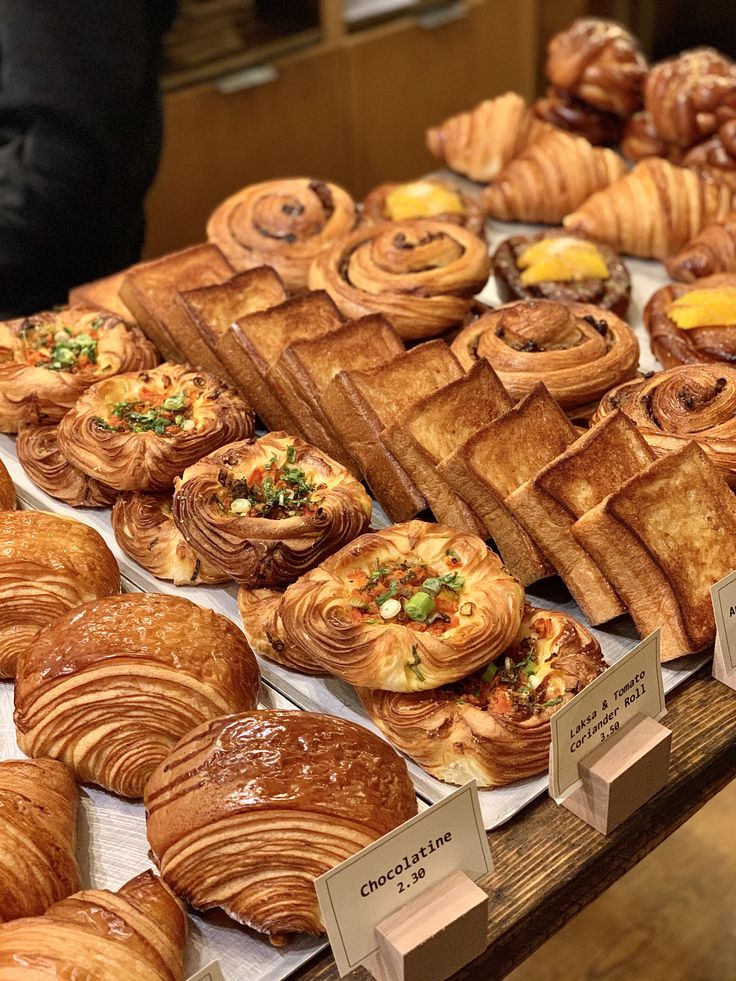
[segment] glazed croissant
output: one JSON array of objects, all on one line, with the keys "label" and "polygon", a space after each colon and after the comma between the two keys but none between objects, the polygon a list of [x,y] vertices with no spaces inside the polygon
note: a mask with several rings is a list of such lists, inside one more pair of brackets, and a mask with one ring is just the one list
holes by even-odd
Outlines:
[{"label": "glazed croissant", "polygon": [[75,856],[78,791],[71,774],[63,764],[49,759],[35,760],[7,760],[0,763],[0,923],[21,917],[40,916],[50,906],[80,888],[79,871]]},{"label": "glazed croissant", "polygon": [[185,732],[206,720],[228,712],[248,710],[256,705],[259,687],[258,667],[242,633],[228,619],[182,598],[159,594],[132,593],[88,603],[70,612],[40,631],[19,659],[15,696],[15,721],[18,746],[33,757],[49,756],[64,761],[80,781],[93,782],[125,797],[141,797],[147,778]]},{"label": "glazed croissant", "polygon": [[326,673],[324,668],[286,635],[281,618],[281,607],[283,596],[283,590],[268,588],[249,589],[242,586],[238,593],[238,605],[243,623],[244,632],[251,648],[255,653],[281,665],[306,674],[319,675]]},{"label": "glazed croissant", "polygon": [[0,463],[0,511],[11,510],[15,509],[16,505],[16,497],[14,485],[7,470],[1,460]]},{"label": "glazed croissant", "polygon": [[736,273],[736,212],[731,212],[720,221],[707,226],[665,263],[669,275],[674,279],[689,282],[718,273]]},{"label": "glazed croissant", "polygon": [[34,483],[49,495],[73,507],[110,507],[118,496],[118,492],[69,463],[60,451],[57,437],[58,425],[24,427],[19,433],[15,444],[18,458],[26,473]]},{"label": "glazed croissant", "polygon": [[168,889],[150,870],[128,882],[116,892],[94,889],[80,891],[50,907],[43,916],[19,919],[0,927],[0,980],[5,981],[41,981],[48,978],[111,981],[183,981],[183,953],[187,936],[187,920],[181,905]]},{"label": "glazed croissant", "polygon": [[643,321],[650,335],[652,352],[665,368],[686,364],[723,362],[732,363],[736,357],[736,272],[730,273],[719,273],[696,280],[690,284],[672,283],[662,287],[651,295],[643,311]]},{"label": "glazed croissant", "polygon": [[405,763],[386,742],[356,724],[335,717],[298,711],[262,711],[226,717],[200,726],[183,738],[153,775],[146,788],[147,830],[153,856],[170,888],[197,909],[220,907],[238,922],[269,935],[272,943],[280,946],[294,932],[324,933],[312,880],[413,816],[418,808]]}]

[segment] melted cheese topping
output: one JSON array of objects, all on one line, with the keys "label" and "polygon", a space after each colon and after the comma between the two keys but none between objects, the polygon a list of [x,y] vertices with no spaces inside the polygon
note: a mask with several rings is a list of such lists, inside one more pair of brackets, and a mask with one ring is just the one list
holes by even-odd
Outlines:
[{"label": "melted cheese topping", "polygon": [[668,307],[667,315],[681,329],[715,326],[736,326],[736,287],[725,287],[718,289],[694,289],[681,296]]},{"label": "melted cheese topping", "polygon": [[517,267],[522,269],[521,282],[525,285],[533,285],[543,282],[576,282],[589,279],[607,279],[610,275],[604,256],[595,244],[570,236],[543,238],[524,249],[517,259]]},{"label": "melted cheese topping", "polygon": [[407,219],[431,217],[446,214],[464,215],[466,211],[461,198],[457,193],[430,181],[418,181],[397,186],[386,196],[385,207],[386,214],[391,220],[398,221]]}]

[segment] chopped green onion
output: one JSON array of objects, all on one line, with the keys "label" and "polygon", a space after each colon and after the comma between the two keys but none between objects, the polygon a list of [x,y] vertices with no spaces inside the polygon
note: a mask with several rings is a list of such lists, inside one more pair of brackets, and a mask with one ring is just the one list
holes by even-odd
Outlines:
[{"label": "chopped green onion", "polygon": [[398,590],[398,586],[395,580],[392,580],[387,591],[375,598],[377,606],[381,607],[384,602],[395,596]]},{"label": "chopped green onion", "polygon": [[287,447],[286,455],[287,463],[291,464],[295,463],[297,458],[297,451],[295,445],[291,445]]},{"label": "chopped green onion", "polygon": [[542,707],[552,707],[561,704],[563,700],[563,696],[559,696],[555,698],[542,703]]},{"label": "chopped green onion", "polygon": [[230,511],[238,515],[242,515],[247,513],[251,509],[252,505],[248,499],[240,498],[239,499],[233,500],[230,506]]},{"label": "chopped green onion", "polygon": [[482,678],[483,682],[488,683],[492,682],[493,679],[497,673],[498,669],[496,664],[490,663],[487,667],[483,673]]},{"label": "chopped green onion", "polygon": [[442,587],[442,583],[440,579],[436,577],[430,577],[423,582],[420,588],[430,595],[436,596],[440,591]]},{"label": "chopped green onion", "polygon": [[387,599],[380,607],[380,615],[385,620],[393,619],[396,616],[401,612],[401,605],[399,601],[395,599]]},{"label": "chopped green onion", "polygon": [[412,660],[406,663],[406,667],[415,674],[419,681],[424,682],[425,678],[419,666],[421,663],[421,659],[418,653],[417,646],[412,644],[411,654],[412,652]]},{"label": "chopped green onion", "polygon": [[404,610],[411,619],[418,622],[425,622],[434,610],[434,601],[432,597],[424,592],[420,591],[404,602]]}]

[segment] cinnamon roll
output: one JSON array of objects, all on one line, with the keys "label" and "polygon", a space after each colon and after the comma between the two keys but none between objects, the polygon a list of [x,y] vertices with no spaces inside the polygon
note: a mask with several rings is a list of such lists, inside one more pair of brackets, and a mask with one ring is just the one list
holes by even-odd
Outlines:
[{"label": "cinnamon roll", "polygon": [[119,495],[117,491],[69,463],[60,451],[58,443],[58,425],[26,426],[19,432],[16,443],[18,459],[29,478],[47,494],[73,507],[110,507]]},{"label": "cinnamon roll", "polygon": [[293,643],[286,635],[281,618],[281,605],[283,597],[283,590],[268,588],[249,589],[242,586],[238,593],[238,605],[242,619],[244,632],[251,648],[255,653],[283,666],[306,674],[321,675],[326,673],[324,668],[307,654],[297,643]]},{"label": "cinnamon roll", "polygon": [[372,223],[379,223],[387,221],[401,221],[425,218],[458,224],[479,237],[484,237],[484,217],[478,201],[452,181],[433,177],[405,183],[388,183],[380,185],[368,194],[363,203],[363,219]]},{"label": "cinnamon roll", "polygon": [[691,284],[670,284],[659,289],[650,298],[644,310],[643,319],[651,338],[651,350],[665,368],[683,364],[707,362],[734,362],[736,356],[736,273],[720,273],[697,280]]},{"label": "cinnamon roll", "polygon": [[14,510],[17,505],[15,490],[14,485],[10,476],[2,461],[0,461],[0,511]]}]

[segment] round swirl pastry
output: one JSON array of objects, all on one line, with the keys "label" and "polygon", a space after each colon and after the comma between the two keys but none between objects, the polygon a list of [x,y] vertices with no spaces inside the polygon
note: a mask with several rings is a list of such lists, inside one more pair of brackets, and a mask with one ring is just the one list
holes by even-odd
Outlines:
[{"label": "round swirl pastry", "polygon": [[370,717],[396,746],[436,778],[456,785],[475,779],[480,786],[497,787],[547,771],[551,736],[549,717],[606,668],[598,643],[583,625],[562,612],[526,607],[518,633],[502,657],[458,682],[431,691],[403,693],[359,689],[359,695]]},{"label": "round swirl pastry", "polygon": [[0,432],[16,432],[23,423],[34,425],[59,422],[65,413],[92,384],[119,373],[154,367],[159,360],[155,349],[139,330],[128,325],[117,315],[94,309],[65,308],[13,321],[0,322]]},{"label": "round swirl pastry", "polygon": [[170,488],[175,477],[207,453],[232,441],[250,436],[253,431],[254,415],[238,394],[211,375],[180,365],[166,363],[150,371],[120,375],[93,386],[63,419],[58,432],[59,446],[63,455],[72,465],[118,490],[162,490]]},{"label": "round swirl pastry", "polygon": [[545,96],[534,103],[533,108],[538,118],[559,128],[583,137],[595,146],[615,146],[621,138],[624,128],[623,120],[618,116],[609,112],[603,112],[563,91],[548,88]]},{"label": "round swirl pastry", "polygon": [[386,742],[358,725],[335,717],[298,711],[260,711],[214,720],[187,734],[152,776],[145,790],[148,840],[164,881],[196,909],[219,907],[238,922],[269,935],[272,944],[283,944],[291,932],[324,933],[313,880],[416,814],[416,796],[404,762]]},{"label": "round swirl pastry", "polygon": [[462,322],[473,301],[473,296],[485,286],[490,270],[490,261],[485,243],[466,229],[452,223],[430,219],[417,219],[363,226],[338,242],[314,262],[309,275],[309,289],[325,289],[343,314],[352,320],[371,313],[384,313],[404,340],[415,340],[437,336]]},{"label": "round swirl pastry", "polygon": [[253,589],[241,587],[238,593],[238,604],[246,637],[251,648],[255,653],[284,666],[310,675],[321,675],[326,673],[323,667],[306,653],[301,647],[286,636],[281,617],[282,590],[265,588]]},{"label": "round swirl pastry", "polygon": [[0,677],[14,676],[17,657],[29,644],[38,630],[82,603],[119,592],[120,576],[116,561],[100,535],[90,527],[76,520],[36,511],[0,511]]},{"label": "round swirl pastry", "polygon": [[335,240],[347,234],[356,226],[358,219],[356,205],[348,193],[336,184],[303,178],[268,181],[251,185],[224,200],[210,216],[207,226],[208,239],[219,247],[237,271],[242,271],[266,264],[275,269],[288,289],[293,291],[305,288],[310,265],[317,256],[330,247]]},{"label": "round swirl pastry", "polygon": [[595,242],[581,235],[573,235],[562,229],[554,229],[527,236],[514,236],[501,242],[493,255],[493,270],[499,294],[503,300],[542,298],[566,303],[577,302],[589,303],[624,317],[629,304],[631,289],[630,275],[620,257],[610,246]]},{"label": "round swirl pastry", "polygon": [[736,358],[736,273],[720,273],[704,277],[691,284],[670,284],[659,289],[650,298],[643,312],[643,319],[651,338],[651,350],[665,368],[683,364],[710,362],[734,362]]},{"label": "round swirl pastry", "polygon": [[174,518],[183,535],[196,552],[209,559],[237,581],[253,587],[290,583],[365,530],[371,515],[371,501],[361,484],[343,467],[319,449],[279,431],[260,438],[231,444],[197,462],[177,480],[173,503]]},{"label": "round swirl pastry", "polygon": [[683,158],[683,153],[682,149],[661,139],[655,128],[650,115],[647,111],[643,110],[634,114],[626,124],[620,146],[621,153],[630,161],[636,162],[647,157],[654,156],[661,157],[675,164],[679,164]]},{"label": "round swirl pastry", "polygon": [[480,237],[484,237],[484,218],[479,202],[452,181],[433,177],[406,183],[389,183],[383,184],[371,191],[362,204],[364,221],[379,223],[387,221],[401,221],[426,218],[461,225]]},{"label": "round swirl pastry", "polygon": [[16,448],[19,461],[29,478],[47,494],[73,507],[110,507],[118,497],[118,492],[69,463],[59,450],[56,425],[24,427],[18,434]]},{"label": "round swirl pastry", "polygon": [[14,485],[7,470],[0,460],[0,511],[14,510],[17,504]]},{"label": "round swirl pastry", "polygon": [[523,587],[505,571],[499,559],[480,538],[439,525],[416,520],[364,535],[303,577],[285,592],[280,614],[288,641],[299,646],[327,671],[353,684],[392,691],[415,691],[434,688],[467,675],[498,655],[510,642],[519,626],[523,604]]},{"label": "round swirl pastry", "polygon": [[732,487],[736,487],[736,367],[725,364],[706,363],[680,365],[655,374],[648,378],[631,381],[615,388],[602,399],[592,423],[597,422],[619,409],[635,422],[640,433],[658,456],[680,449],[687,443],[696,441],[706,453]]},{"label": "round swirl pastry", "polygon": [[503,306],[481,317],[462,330],[451,347],[466,371],[478,358],[487,358],[511,396],[516,399],[524,397],[540,382],[544,383],[552,395],[566,411],[580,414],[613,386],[636,375],[640,347],[631,328],[613,313],[586,303],[560,303],[549,300],[527,300]]},{"label": "round swirl pastry", "polygon": [[18,660],[15,695],[15,720],[18,746],[33,757],[48,756],[66,763],[80,782],[93,782],[125,797],[141,797],[147,779],[180,738],[193,727],[225,713],[250,710],[257,704],[260,680],[257,664],[242,633],[226,618],[180,597],[135,592],[88,603],[66,614],[40,631]]},{"label": "round swirl pastry", "polygon": [[229,577],[220,569],[194,551],[186,541],[174,522],[172,512],[172,494],[157,494],[141,492],[130,492],[119,496],[112,510],[111,521],[117,543],[125,554],[159,579],[172,581],[178,586],[225,583],[230,581]]}]

